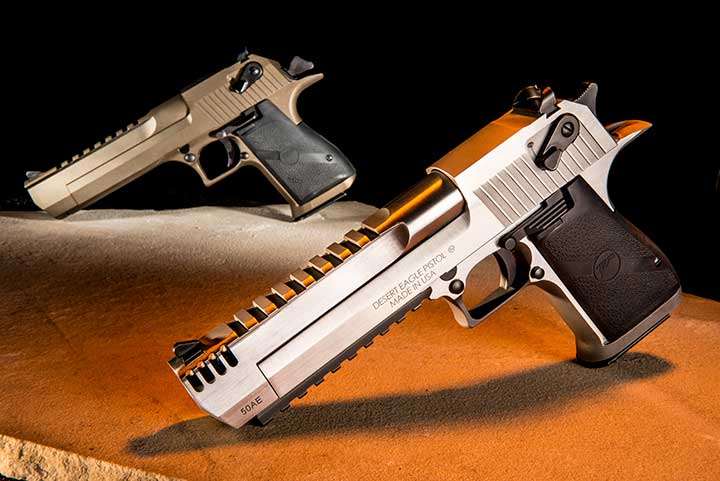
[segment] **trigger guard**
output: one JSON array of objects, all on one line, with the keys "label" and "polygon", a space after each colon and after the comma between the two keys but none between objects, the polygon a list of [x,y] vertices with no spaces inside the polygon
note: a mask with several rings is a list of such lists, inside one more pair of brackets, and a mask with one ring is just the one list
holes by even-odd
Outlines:
[{"label": "trigger guard", "polygon": [[448,303],[455,320],[463,327],[472,328],[483,322],[485,318],[513,297],[524,286],[529,282],[528,269],[523,259],[515,255],[513,251],[505,249],[500,249],[493,254],[501,271],[503,281],[500,286],[475,307],[468,309],[463,300],[463,293],[454,298],[447,296],[443,297]]},{"label": "trigger guard", "polygon": [[462,296],[457,297],[459,298],[454,299],[447,297],[443,298],[448,304],[455,320],[463,327],[470,328],[474,327],[482,321],[482,319],[478,320],[474,319],[467,309],[467,308],[462,300]]},{"label": "trigger guard", "polygon": [[[198,153],[197,158],[193,165],[200,174],[204,177],[203,181],[210,185],[215,182],[223,178],[235,170],[242,161],[242,155],[241,148],[232,136],[222,136],[204,146]],[[210,152],[209,149],[218,149],[221,147],[215,147],[218,143],[222,146],[222,150]],[[219,157],[224,154],[224,158]]]},{"label": "trigger guard", "polygon": [[468,309],[463,300],[461,295],[456,298],[443,297],[448,303],[455,319],[461,326],[471,328],[476,326],[485,320],[487,316],[495,311],[519,292],[519,288],[512,287],[506,288],[500,287],[487,296],[485,300],[477,306],[470,309]]}]

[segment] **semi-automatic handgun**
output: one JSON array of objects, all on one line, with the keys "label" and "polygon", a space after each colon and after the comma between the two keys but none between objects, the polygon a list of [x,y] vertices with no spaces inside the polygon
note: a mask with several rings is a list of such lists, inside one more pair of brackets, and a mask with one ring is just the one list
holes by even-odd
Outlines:
[{"label": "semi-automatic handgun", "polygon": [[289,204],[293,219],[301,217],[342,195],[355,180],[355,169],[338,149],[301,120],[296,107],[297,98],[302,91],[322,78],[322,74],[309,74],[313,64],[298,57],[293,58],[287,70],[272,60],[243,52],[236,63],[218,72],[157,107],[141,119],[48,171],[29,173],[25,186],[35,203],[55,217],[63,217],[92,203],[165,162],[177,161],[194,168],[206,186],[211,186],[247,165],[258,168]]},{"label": "semi-automatic handgun", "polygon": [[[509,110],[431,166],[423,180],[368,218],[357,228],[254,301],[251,306],[197,340],[176,343],[170,365],[196,403],[214,417],[236,428],[253,419],[263,424],[343,362],[427,299],[447,299],[457,322],[471,328],[515,295],[522,286],[533,284],[543,288],[575,336],[577,361],[592,366],[604,365],[616,359],[671,315],[680,298],[680,283],[669,261],[652,242],[617,213],[608,198],[607,181],[612,162],[620,150],[651,126],[648,122],[633,120],[603,126],[595,115],[596,84],[590,84],[576,100],[558,100],[549,88],[528,87],[520,92]],[[493,255],[501,269],[500,284],[485,300],[469,306],[464,303],[469,273],[479,262]]]}]

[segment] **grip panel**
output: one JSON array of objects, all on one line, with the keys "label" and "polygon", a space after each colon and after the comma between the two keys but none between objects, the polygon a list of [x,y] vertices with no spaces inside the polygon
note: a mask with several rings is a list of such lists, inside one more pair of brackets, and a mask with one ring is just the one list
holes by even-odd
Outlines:
[{"label": "grip panel", "polygon": [[300,205],[308,203],[316,197],[355,175],[355,169],[341,151],[303,122],[297,125],[280,111],[272,102],[265,100],[255,106],[261,117],[251,124],[239,130],[237,134],[252,151],[267,170],[283,187],[292,198]]},{"label": "grip panel", "polygon": [[616,341],[637,326],[678,292],[680,288],[679,280],[670,263],[660,250],[643,234],[617,213],[612,211],[582,178],[577,178],[567,186],[563,194],[569,208],[554,225],[529,237],[575,299],[609,343]]}]

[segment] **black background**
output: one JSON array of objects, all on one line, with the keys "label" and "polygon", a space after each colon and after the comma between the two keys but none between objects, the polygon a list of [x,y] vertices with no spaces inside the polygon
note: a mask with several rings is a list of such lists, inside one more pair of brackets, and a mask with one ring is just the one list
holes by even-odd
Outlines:
[{"label": "black background", "polygon": [[[718,284],[718,193],[717,116],[718,90],[714,74],[713,30],[702,24],[702,14],[673,13],[672,18],[631,17],[612,11],[592,25],[582,13],[565,20],[537,12],[518,11],[492,18],[465,10],[434,15],[420,21],[410,14],[390,17],[378,11],[367,18],[347,7],[324,10],[325,17],[300,13],[279,24],[275,12],[248,12],[243,6],[208,7],[212,15],[195,17],[176,7],[172,14],[161,11],[103,12],[89,17],[44,11],[43,20],[18,18],[19,34],[3,34],[6,56],[6,125],[10,125],[0,185],[0,209],[35,209],[22,187],[25,170],[46,170],[126,125],[188,85],[229,64],[243,47],[286,64],[294,54],[312,60],[326,78],[302,94],[298,108],[304,120],[345,152],[359,171],[350,198],[379,206],[421,178],[427,166],[509,108],[516,90],[531,83],[550,85],[559,96],[574,96],[581,80],[595,80],[599,85],[598,114],[605,123],[636,118],[651,121],[655,126],[617,157],[609,181],[610,194],[617,208],[662,248],[680,273],[685,291],[720,299]],[[207,190],[191,169],[170,162],[94,204],[93,208],[167,209],[206,205],[249,205],[283,201],[260,174],[249,168]]]}]

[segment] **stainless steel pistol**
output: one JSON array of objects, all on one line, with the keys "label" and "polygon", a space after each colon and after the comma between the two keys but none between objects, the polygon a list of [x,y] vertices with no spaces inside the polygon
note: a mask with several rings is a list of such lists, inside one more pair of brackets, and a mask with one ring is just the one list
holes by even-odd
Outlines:
[{"label": "stainless steel pistol", "polygon": [[314,65],[296,56],[285,70],[276,61],[243,52],[236,63],[218,72],[157,107],[141,119],[48,171],[30,174],[25,186],[36,205],[56,217],[64,217],[94,202],[165,162],[177,161],[194,168],[206,186],[211,186],[247,165],[258,168],[290,205],[293,219],[297,219],[343,194],[355,180],[355,169],[340,151],[301,120],[296,107],[297,98],[302,91],[322,78],[322,74],[308,74]]},{"label": "stainless steel pistol", "polygon": [[[544,290],[576,337],[577,360],[588,365],[604,365],[616,359],[666,319],[680,300],[680,283],[670,263],[657,247],[616,212],[606,191],[608,174],[616,154],[651,125],[637,119],[603,126],[595,115],[596,84],[589,84],[576,100],[558,100],[549,88],[528,87],[518,94],[510,111],[482,129],[430,167],[424,179],[364,221],[362,225],[252,302],[251,306],[197,340],[176,343],[170,365],[189,394],[208,414],[236,428],[253,419],[263,424],[361,348],[427,299],[445,298],[460,325],[474,327],[526,285],[535,284]],[[484,300],[470,307],[464,302],[469,272],[489,255],[497,259],[501,273],[500,286]]]}]

